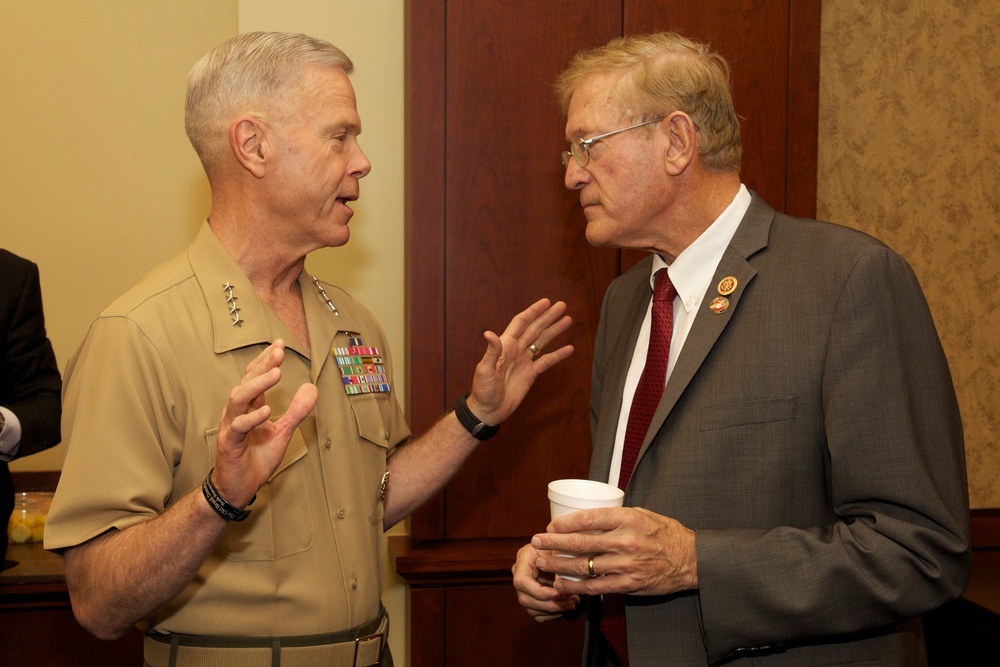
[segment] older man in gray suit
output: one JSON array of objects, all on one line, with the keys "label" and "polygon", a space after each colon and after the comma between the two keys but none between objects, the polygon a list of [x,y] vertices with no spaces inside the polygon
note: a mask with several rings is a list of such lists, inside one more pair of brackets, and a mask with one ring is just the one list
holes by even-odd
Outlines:
[{"label": "older man in gray suit", "polygon": [[[926,662],[919,615],[961,595],[970,569],[967,490],[961,422],[947,364],[919,284],[907,263],[882,243],[854,230],[778,214],[740,182],[741,144],[725,60],[702,44],[667,33],[626,38],[578,55],[557,84],[567,116],[566,187],[579,191],[592,245],[649,250],[650,256],[615,281],[606,294],[595,345],[591,406],[593,437],[591,477],[625,489],[625,508],[579,511],[554,521],[521,550],[513,570],[519,601],[541,622],[570,612],[587,600],[587,665],[918,665]],[[552,558],[552,551],[574,552],[578,558]]]}]

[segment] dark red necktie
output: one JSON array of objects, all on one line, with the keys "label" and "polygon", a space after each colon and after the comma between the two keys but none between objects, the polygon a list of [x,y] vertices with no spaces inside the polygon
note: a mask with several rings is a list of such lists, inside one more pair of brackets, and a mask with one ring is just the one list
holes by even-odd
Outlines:
[{"label": "dark red necktie", "polygon": [[[618,485],[623,491],[627,488],[639,451],[663,392],[670,350],[673,322],[673,302],[676,291],[669,278],[667,268],[656,271],[654,287],[649,344],[645,364],[634,395],[626,428]],[[618,657],[623,667],[628,667],[627,639],[624,596],[619,594],[603,595],[601,630]]]}]

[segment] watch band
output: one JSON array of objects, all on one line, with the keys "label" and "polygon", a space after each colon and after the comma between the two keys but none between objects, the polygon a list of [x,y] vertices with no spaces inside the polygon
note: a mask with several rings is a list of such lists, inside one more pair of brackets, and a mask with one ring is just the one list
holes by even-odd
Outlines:
[{"label": "watch band", "polygon": [[469,432],[472,436],[481,441],[487,440],[495,435],[499,430],[499,425],[493,426],[488,425],[483,422],[472,413],[467,404],[468,392],[457,399],[455,406],[455,414],[459,421]]}]

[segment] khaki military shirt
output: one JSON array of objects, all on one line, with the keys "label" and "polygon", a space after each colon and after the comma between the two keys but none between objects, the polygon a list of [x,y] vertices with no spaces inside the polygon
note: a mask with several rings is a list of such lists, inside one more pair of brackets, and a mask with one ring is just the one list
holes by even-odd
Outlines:
[{"label": "khaki military shirt", "polygon": [[[158,631],[206,635],[272,636],[325,633],[352,627],[372,619],[379,612],[383,558],[381,482],[388,454],[410,434],[391,384],[392,363],[384,333],[373,316],[338,287],[315,282],[305,273],[299,278],[310,336],[311,356],[266,305],[259,301],[247,278],[206,224],[187,251],[152,272],[99,316],[66,371],[63,428],[67,451],[59,486],[46,524],[45,547],[56,551],[78,545],[113,528],[122,529],[152,519],[201,483],[214,464],[219,418],[232,388],[239,384],[246,366],[269,342],[282,337],[287,346],[280,384],[265,395],[274,418],[283,413],[300,384],[312,381],[320,390],[317,407],[296,432],[278,469],[258,493],[248,520],[232,524],[184,593],[152,617],[148,626]],[[387,392],[348,394],[335,350],[352,344],[378,348],[384,371]]]}]

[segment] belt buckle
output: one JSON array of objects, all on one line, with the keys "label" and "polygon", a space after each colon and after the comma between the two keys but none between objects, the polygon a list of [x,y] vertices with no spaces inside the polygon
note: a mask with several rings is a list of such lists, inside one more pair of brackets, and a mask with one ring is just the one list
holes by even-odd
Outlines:
[{"label": "belt buckle", "polygon": [[366,663],[360,667],[377,666],[381,664],[381,659],[383,652],[385,639],[384,632],[377,632],[362,637],[356,638],[354,642],[355,649],[353,663],[354,667],[359,667],[357,660],[362,642],[368,642],[377,639],[379,642],[378,652],[374,663]]}]

